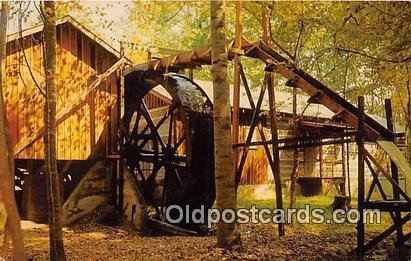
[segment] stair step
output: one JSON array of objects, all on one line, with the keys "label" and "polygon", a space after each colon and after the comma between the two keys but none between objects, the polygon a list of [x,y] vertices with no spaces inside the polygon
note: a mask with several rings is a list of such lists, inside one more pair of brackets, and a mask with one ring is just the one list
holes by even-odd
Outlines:
[{"label": "stair step", "polygon": [[364,202],[364,208],[367,209],[377,209],[384,212],[389,212],[397,210],[403,212],[410,212],[411,210],[411,202],[409,202],[405,200],[380,200],[376,201]]}]

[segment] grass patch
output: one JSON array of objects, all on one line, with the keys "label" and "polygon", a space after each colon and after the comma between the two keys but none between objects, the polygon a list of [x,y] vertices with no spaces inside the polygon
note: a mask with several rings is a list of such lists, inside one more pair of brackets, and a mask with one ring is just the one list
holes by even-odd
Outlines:
[{"label": "grass patch", "polygon": [[[351,224],[347,222],[339,224],[333,222],[329,223],[316,224],[311,222],[306,224],[295,223],[293,229],[303,229],[308,232],[317,233],[356,233],[356,224]],[[333,212],[332,205],[334,198],[333,196],[318,196],[308,197],[298,196],[296,200],[296,209],[302,209],[309,205],[311,209],[316,208],[320,208],[324,210],[325,214],[324,213],[325,220],[332,220],[332,216]],[[250,208],[254,205],[260,209],[262,208],[275,209],[276,207],[275,199],[271,200],[253,200],[248,198],[238,197],[238,208]],[[392,223],[389,213],[381,213],[381,223],[377,224],[370,224],[366,223],[365,227],[367,232],[375,232],[382,231],[389,227]],[[288,197],[284,201],[284,207],[287,209],[289,205]],[[352,207],[355,208],[357,204],[356,199],[352,198]]]}]

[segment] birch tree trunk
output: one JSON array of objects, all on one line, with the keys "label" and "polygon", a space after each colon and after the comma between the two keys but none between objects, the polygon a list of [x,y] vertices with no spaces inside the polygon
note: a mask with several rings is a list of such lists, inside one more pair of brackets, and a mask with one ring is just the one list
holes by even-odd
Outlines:
[{"label": "birch tree trunk", "polygon": [[[214,102],[214,126],[215,160],[216,194],[217,206],[221,213],[225,209],[231,209],[236,211],[236,205],[235,170],[232,146],[230,110],[230,96],[227,76],[228,56],[225,44],[226,40],[224,30],[225,13],[224,9],[225,5],[224,1],[216,1],[210,0],[211,8],[211,35],[212,57],[212,70]],[[217,240],[218,246],[228,249],[240,246],[240,235],[236,228],[236,223],[227,224],[221,221],[218,223]]]},{"label": "birch tree trunk", "polygon": [[4,245],[8,246],[8,238],[11,238],[13,245],[13,260],[25,260],[25,255],[23,237],[20,225],[20,218],[17,207],[14,194],[14,156],[7,126],[7,120],[5,106],[2,89],[3,84],[6,58],[7,55],[6,50],[6,36],[9,11],[9,5],[7,1],[2,2],[0,29],[0,56],[1,60],[0,77],[0,162],[2,162],[2,167],[0,167],[0,191],[3,195],[7,213],[7,222],[5,234],[5,240]]},{"label": "birch tree trunk", "polygon": [[65,256],[64,249],[62,232],[61,213],[61,205],[59,180],[57,171],[56,144],[56,124],[55,120],[56,114],[56,81],[55,77],[56,73],[56,50],[55,5],[54,1],[45,1],[44,5],[45,23],[44,27],[45,45],[45,64],[46,86],[45,119],[46,128],[45,145],[45,159],[47,179],[47,186],[49,221],[50,251],[50,256],[51,260],[65,260]]}]

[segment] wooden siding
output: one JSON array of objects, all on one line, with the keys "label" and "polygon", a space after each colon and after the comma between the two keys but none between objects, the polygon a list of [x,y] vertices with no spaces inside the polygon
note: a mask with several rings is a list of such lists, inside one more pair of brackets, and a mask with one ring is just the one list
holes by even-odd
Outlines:
[{"label": "wooden siding", "polygon": [[[251,185],[262,184],[266,184],[268,181],[268,170],[269,166],[265,151],[263,146],[256,146],[249,148],[248,153],[240,181],[240,184],[247,184]],[[240,126],[239,137],[239,142],[241,143],[246,141],[249,129],[249,126]],[[261,141],[261,138],[257,130],[255,130],[254,135],[252,141]],[[265,133],[267,133],[267,129],[264,129]],[[239,155],[242,155],[242,149]]]},{"label": "wooden siding", "polygon": [[[44,125],[44,99],[34,82],[29,70],[29,66],[40,88],[44,90],[43,48],[41,42],[41,31],[18,39],[10,41],[7,45],[6,78],[3,87],[5,98],[6,108],[12,143],[16,146],[25,144],[29,138],[40,131]],[[57,151],[59,160],[82,160],[94,157],[102,157],[113,150],[112,144],[107,142],[116,136],[116,114],[117,80],[114,72],[86,99],[80,102],[76,108],[75,112],[65,117],[57,127]],[[88,87],[98,76],[112,66],[119,59],[95,42],[71,24],[67,22],[56,26],[57,36],[57,112],[72,107],[80,97],[86,93]],[[44,159],[44,145],[42,136],[16,155],[20,159]],[[26,63],[22,50],[23,49],[27,59]]]}]

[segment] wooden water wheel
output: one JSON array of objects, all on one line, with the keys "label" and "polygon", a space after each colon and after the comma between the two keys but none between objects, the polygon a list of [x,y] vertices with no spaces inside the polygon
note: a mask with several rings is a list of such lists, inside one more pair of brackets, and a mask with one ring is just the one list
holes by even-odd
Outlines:
[{"label": "wooden water wheel", "polygon": [[[215,199],[212,110],[212,104],[208,97],[198,85],[184,76],[173,74],[165,74],[153,71],[133,71],[125,75],[125,85],[124,102],[125,108],[123,121],[124,125],[124,155],[127,167],[133,178],[146,204],[151,210],[148,214],[153,219],[166,222],[166,208],[172,205],[179,205],[185,210],[188,206],[190,210],[184,214],[189,213],[204,206],[205,211],[211,207]],[[145,100],[150,91],[159,84],[164,88],[170,96],[171,102],[159,108],[150,109]],[[199,225],[191,222],[185,223],[186,215],[176,226],[195,230]],[[173,218],[177,218],[178,211],[168,212]]]}]

